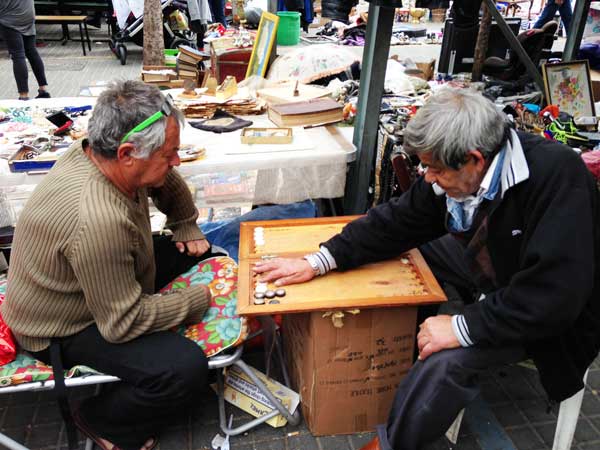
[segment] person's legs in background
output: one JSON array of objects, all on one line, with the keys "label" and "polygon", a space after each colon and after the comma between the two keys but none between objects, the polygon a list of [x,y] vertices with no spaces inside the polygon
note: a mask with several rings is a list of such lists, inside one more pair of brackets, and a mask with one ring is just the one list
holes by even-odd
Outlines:
[{"label": "person's legs in background", "polygon": [[564,26],[566,34],[568,35],[570,31],[571,22],[572,20],[572,16],[573,12],[572,11],[571,0],[564,0],[560,6],[559,10],[560,16]]},{"label": "person's legs in background", "polygon": [[39,88],[38,90],[39,94],[35,98],[50,98],[50,94],[46,90],[48,84],[46,78],[44,64],[36,48],[36,38],[34,34],[30,36],[23,36],[24,49],[25,55],[30,64],[35,77],[38,83]]},{"label": "person's legs in background", "polygon": [[223,0],[209,0],[209,4],[211,12],[213,19],[213,23],[220,23],[226,26],[226,21],[224,11],[224,4]]},{"label": "person's legs in background", "polygon": [[19,94],[19,99],[24,100],[29,100],[28,81],[28,71],[26,61],[26,56],[23,35],[14,29],[0,25],[0,33],[3,37],[6,43],[10,55],[13,62],[13,72]]},{"label": "person's legs in background", "polygon": [[[533,26],[534,29],[539,29],[548,22],[553,19],[559,9],[560,5],[557,4],[555,0],[548,0],[545,6],[540,15],[537,19]],[[570,8],[570,1],[569,6]]]},{"label": "person's legs in background", "polygon": [[284,0],[284,4],[287,11],[293,11],[300,12],[301,26],[305,32],[308,32],[308,22],[306,21],[304,4],[304,0]]}]

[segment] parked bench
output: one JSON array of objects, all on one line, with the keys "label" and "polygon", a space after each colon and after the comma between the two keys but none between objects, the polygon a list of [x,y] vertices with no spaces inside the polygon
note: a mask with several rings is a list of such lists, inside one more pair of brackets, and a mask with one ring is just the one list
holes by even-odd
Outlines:
[{"label": "parked bench", "polygon": [[[80,37],[79,41],[81,42],[84,56],[86,56],[86,52],[85,43],[87,42],[89,51],[91,51],[91,43],[88,32],[86,20],[88,16],[84,15],[36,15],[35,20],[36,24],[59,24],[63,25],[63,34],[60,40],[64,43],[71,39],[69,34],[68,25],[73,24],[77,24],[79,28]],[[85,33],[85,39],[84,36],[84,31]]]}]

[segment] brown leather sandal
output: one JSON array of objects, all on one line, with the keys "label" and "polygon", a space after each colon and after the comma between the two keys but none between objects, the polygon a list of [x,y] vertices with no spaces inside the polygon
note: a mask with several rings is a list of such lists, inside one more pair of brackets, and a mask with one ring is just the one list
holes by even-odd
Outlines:
[{"label": "brown leather sandal", "polygon": [[[118,446],[113,444],[112,447],[109,447],[104,444],[101,438],[94,433],[90,426],[86,423],[81,414],[78,408],[72,410],[72,414],[73,420],[76,426],[80,431],[83,435],[92,440],[97,446],[103,450],[122,450]],[[156,447],[158,443],[158,438],[152,437],[147,440],[152,440],[152,442],[149,446],[143,445],[140,449],[148,450],[152,450]]]}]

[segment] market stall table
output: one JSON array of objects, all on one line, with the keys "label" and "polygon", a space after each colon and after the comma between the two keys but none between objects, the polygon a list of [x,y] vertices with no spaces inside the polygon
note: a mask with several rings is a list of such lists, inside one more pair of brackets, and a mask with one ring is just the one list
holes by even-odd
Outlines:
[{"label": "market stall table", "polygon": [[[276,203],[289,203],[308,199],[341,197],[344,193],[347,163],[355,159],[355,148],[351,142],[352,128],[331,126],[306,129],[294,128],[294,134],[299,137],[292,144],[272,145],[242,145],[240,139],[241,130],[220,134],[198,130],[188,124],[181,132],[181,143],[203,147],[207,150],[204,157],[195,161],[182,163],[177,169],[185,177],[222,171],[227,172],[258,170],[258,175],[253,204]],[[10,112],[14,108],[34,108],[59,109],[66,106],[94,105],[96,98],[66,98],[40,99],[26,103],[9,100],[0,100],[0,111],[4,109]],[[8,184],[37,184],[45,173],[6,173],[2,174],[1,186]],[[253,122],[252,126],[267,127],[272,125],[265,115],[243,117]]]}]

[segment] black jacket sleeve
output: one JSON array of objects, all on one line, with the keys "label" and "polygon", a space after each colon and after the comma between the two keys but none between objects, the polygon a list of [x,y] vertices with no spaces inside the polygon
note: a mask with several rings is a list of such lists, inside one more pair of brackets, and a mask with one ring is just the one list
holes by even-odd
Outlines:
[{"label": "black jacket sleeve", "polygon": [[388,259],[447,233],[444,226],[445,210],[445,196],[439,197],[435,195],[431,186],[420,177],[407,192],[400,196],[369,210],[368,214],[348,224],[340,233],[323,244],[331,253],[335,260],[339,270],[346,270],[368,263]]}]

